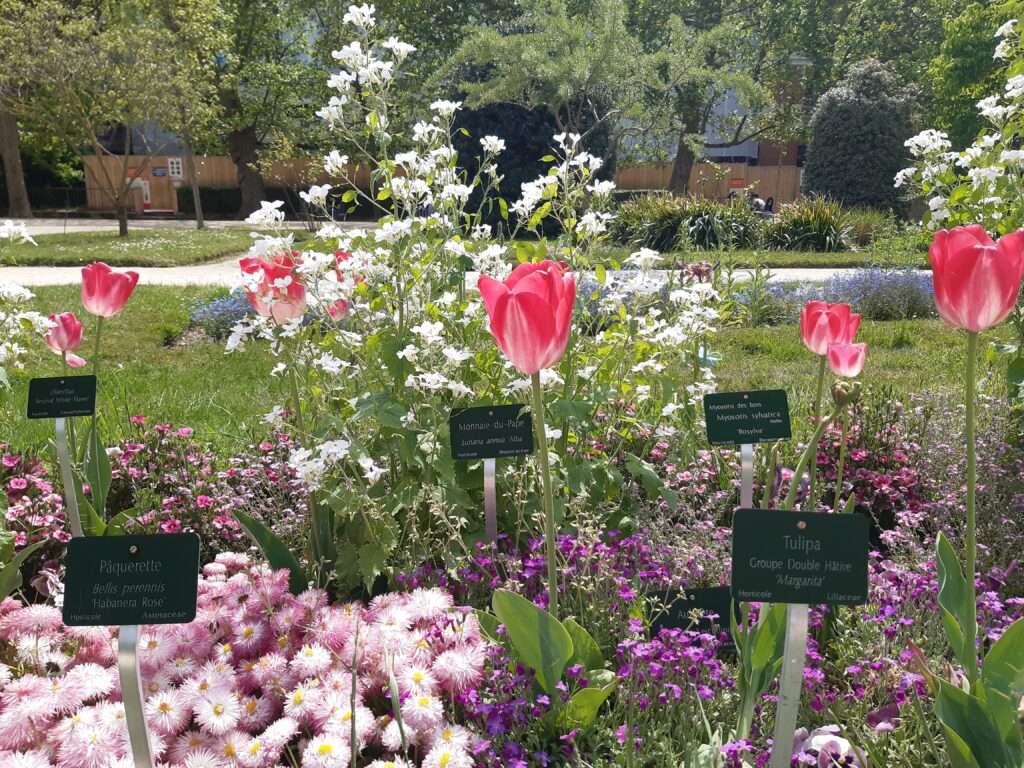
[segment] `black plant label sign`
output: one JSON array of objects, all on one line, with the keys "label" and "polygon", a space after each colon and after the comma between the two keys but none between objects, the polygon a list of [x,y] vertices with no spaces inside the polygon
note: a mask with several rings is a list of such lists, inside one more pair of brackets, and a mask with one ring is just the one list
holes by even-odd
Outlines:
[{"label": "black plant label sign", "polygon": [[760,391],[719,393],[704,395],[704,408],[708,440],[711,445],[749,444],[791,438],[791,429],[787,395],[784,390],[764,390]]},{"label": "black plant label sign", "polygon": [[736,618],[739,623],[738,605],[732,599],[730,587],[725,586],[676,590],[669,590],[657,594],[658,600],[665,605],[666,609],[653,617],[651,624],[651,634],[653,638],[663,628],[689,630],[716,635],[721,638],[720,651],[735,651],[735,645],[732,638],[729,615],[730,610],[736,611]]},{"label": "black plant label sign", "polygon": [[194,533],[125,536],[75,537],[69,541],[67,553],[63,622],[69,626],[98,626],[190,623],[196,616],[200,541]]},{"label": "black plant label sign", "polygon": [[453,460],[465,460],[491,459],[530,455],[534,449],[533,425],[530,413],[521,405],[502,405],[477,407],[453,410],[449,420],[450,436]]},{"label": "black plant label sign", "polygon": [[32,419],[51,419],[81,416],[90,416],[95,412],[96,392],[96,377],[92,375],[85,376],[65,376],[46,378],[36,378],[29,381],[29,388],[27,418]]},{"label": "black plant label sign", "polygon": [[780,510],[741,509],[735,512],[733,524],[733,554],[732,595],[738,601],[802,604],[858,605],[868,602],[868,586],[869,520],[861,513],[841,514],[807,513]]}]

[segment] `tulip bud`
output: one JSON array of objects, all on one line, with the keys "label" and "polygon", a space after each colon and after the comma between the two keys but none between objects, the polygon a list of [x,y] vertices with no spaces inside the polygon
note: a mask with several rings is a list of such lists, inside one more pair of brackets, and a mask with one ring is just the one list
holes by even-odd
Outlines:
[{"label": "tulip bud", "polygon": [[839,381],[833,386],[832,391],[833,399],[837,408],[843,408],[857,402],[860,398],[862,391],[862,386],[860,381]]}]

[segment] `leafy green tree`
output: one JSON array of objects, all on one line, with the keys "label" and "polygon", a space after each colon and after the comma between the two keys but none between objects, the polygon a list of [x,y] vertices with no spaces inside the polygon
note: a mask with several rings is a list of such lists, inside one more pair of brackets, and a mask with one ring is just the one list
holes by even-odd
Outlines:
[{"label": "leafy green tree", "polygon": [[1024,2],[1013,0],[1009,2],[973,2],[964,7],[958,16],[946,22],[944,39],[929,71],[933,96],[933,107],[930,119],[938,128],[948,133],[953,146],[968,146],[986,124],[976,106],[978,101],[991,94],[1002,90],[1001,73],[1005,62],[993,58],[992,52],[997,42],[994,36],[995,31],[1011,18],[1020,18],[1024,13]]},{"label": "leafy green tree", "polygon": [[[156,125],[187,129],[194,119],[206,119],[205,101],[213,94],[203,76],[209,69],[191,65],[189,54],[182,46],[182,37],[169,32],[156,0],[97,0],[86,6],[52,0],[3,0],[0,12],[0,72],[4,72],[0,98],[5,109],[44,128],[69,149],[88,147],[99,160],[96,181],[118,215],[120,235],[128,234],[127,215],[132,187],[152,158],[163,150],[171,137],[153,130]],[[202,32],[218,0],[183,0],[179,3],[181,23],[193,27],[187,38],[194,41],[206,40]],[[131,151],[143,160],[133,161],[128,154],[116,155],[104,143],[105,136],[114,126],[140,138]],[[118,158],[116,163],[103,162],[109,158]]]},{"label": "leafy green tree", "polygon": [[907,163],[909,155],[904,142],[914,134],[919,115],[917,88],[903,86],[891,70],[875,59],[853,64],[842,83],[826,92],[818,102],[811,121],[811,140],[803,180],[803,191],[828,196],[849,205],[860,205],[883,209],[897,209],[900,203],[899,190],[894,187],[893,178]]},{"label": "leafy green tree", "polygon": [[607,122],[627,116],[642,102],[652,75],[637,39],[627,31],[625,6],[622,0],[596,0],[574,14],[563,0],[524,0],[521,19],[513,28],[504,32],[490,26],[473,29],[456,52],[431,80],[433,86],[456,81],[470,107],[504,103],[549,110],[559,131],[588,135]]}]

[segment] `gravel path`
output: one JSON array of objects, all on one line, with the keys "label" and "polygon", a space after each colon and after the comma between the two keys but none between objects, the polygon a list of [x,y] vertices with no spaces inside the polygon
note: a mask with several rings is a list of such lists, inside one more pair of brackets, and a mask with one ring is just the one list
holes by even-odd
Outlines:
[{"label": "gravel path", "polygon": [[[195,285],[206,286],[235,286],[240,276],[237,255],[229,258],[203,264],[175,267],[138,267],[133,269],[140,274],[140,284],[179,286]],[[0,282],[12,281],[24,286],[35,286],[77,284],[81,281],[81,267],[16,266],[12,267],[0,267]],[[771,282],[821,282],[835,275],[851,273],[854,269],[842,269],[784,268],[772,271]],[[749,277],[749,271],[737,270],[737,278],[742,279]]]}]

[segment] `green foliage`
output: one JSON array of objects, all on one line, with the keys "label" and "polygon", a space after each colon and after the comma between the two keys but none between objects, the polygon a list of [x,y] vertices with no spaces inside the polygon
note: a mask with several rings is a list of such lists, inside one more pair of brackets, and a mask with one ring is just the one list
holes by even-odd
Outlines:
[{"label": "green foliage", "polygon": [[[534,669],[539,687],[554,701],[562,694],[557,686],[569,665],[581,664],[590,683],[587,687],[577,688],[563,706],[554,708],[550,714],[548,726],[557,725],[561,733],[573,728],[588,729],[594,722],[601,707],[617,686],[613,674],[608,670],[597,644],[582,626],[570,618],[562,622],[520,595],[499,588],[493,593],[492,604],[496,620],[504,626],[517,660],[525,666]],[[487,621],[485,625],[496,631],[494,621]]]},{"label": "green foliage", "polygon": [[947,639],[956,657],[965,669],[971,669],[977,665],[976,648],[965,646],[965,637],[976,637],[976,629],[971,631],[965,622],[976,622],[975,609],[967,582],[955,553],[945,535],[940,532],[937,539],[937,567],[939,580],[938,603]]},{"label": "green foliage", "polygon": [[811,120],[811,138],[802,184],[804,193],[830,197],[845,204],[893,210],[900,207],[899,190],[893,186],[893,178],[906,164],[909,154],[903,143],[914,133],[917,109],[916,89],[902,87],[889,69],[874,59],[852,65],[843,82],[824,94],[818,102]]},{"label": "green foliage", "polygon": [[233,509],[232,513],[246,532],[260,549],[270,566],[275,569],[286,569],[290,571],[289,588],[292,593],[297,595],[306,590],[308,585],[308,578],[292,552],[288,548],[272,531],[254,518],[238,509]]},{"label": "green foliage", "polygon": [[972,2],[960,7],[956,16],[947,20],[944,25],[944,39],[928,73],[934,97],[930,121],[947,133],[954,146],[963,146],[972,142],[987,122],[977,113],[976,103],[984,97],[1002,90],[1004,78],[1001,74],[1003,64],[992,56],[995,30],[1010,19],[1024,17],[1024,3],[1019,0],[998,0],[994,2]]},{"label": "green foliage", "polygon": [[935,697],[934,711],[941,725],[951,763],[954,768],[1014,768],[1024,764],[1024,744],[1018,707],[1024,692],[1024,620],[1018,620],[1006,630],[991,648],[983,661],[980,679],[971,688],[961,687],[930,673],[920,652],[916,652],[917,663]]},{"label": "green foliage", "polygon": [[766,225],[765,242],[770,247],[784,250],[830,252],[846,250],[850,244],[850,229],[842,204],[823,197],[810,197],[782,207],[777,216]]},{"label": "green foliage", "polygon": [[741,203],[727,204],[695,196],[678,196],[667,193],[652,193],[635,197],[621,205],[614,223],[614,239],[625,245],[650,248],[663,252],[678,250],[712,250],[756,247],[761,239],[762,219]]},{"label": "green foliage", "polygon": [[737,647],[738,667],[737,686],[740,696],[740,710],[737,728],[737,738],[747,738],[753,721],[754,709],[763,695],[775,681],[782,667],[787,615],[787,606],[783,604],[762,605],[765,616],[757,622],[747,621],[744,627],[736,623],[735,614],[730,610],[732,634]]},{"label": "green foliage", "polygon": [[21,586],[22,582],[21,566],[34,552],[42,547],[46,542],[40,541],[29,545],[24,548],[8,562],[4,563],[0,569],[0,601],[4,600],[13,592]]}]

